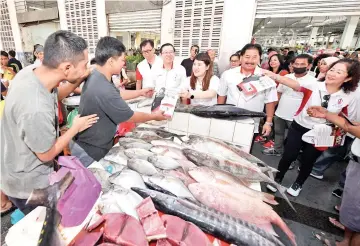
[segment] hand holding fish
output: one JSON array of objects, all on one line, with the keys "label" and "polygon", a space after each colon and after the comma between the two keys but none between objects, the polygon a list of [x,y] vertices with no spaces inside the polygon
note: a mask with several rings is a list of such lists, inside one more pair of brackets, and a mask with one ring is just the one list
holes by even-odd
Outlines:
[{"label": "hand holding fish", "polygon": [[307,111],[308,115],[312,117],[319,118],[323,118],[325,119],[328,112],[327,109],[321,106],[312,106],[314,107],[310,107]]},{"label": "hand holding fish", "polygon": [[144,96],[150,98],[152,97],[154,92],[154,88],[145,88],[141,90],[141,96]]},{"label": "hand holding fish", "polygon": [[78,131],[76,132],[81,132],[89,128],[98,121],[99,117],[98,118],[96,114],[92,114],[94,115],[90,115],[81,117],[78,115],[75,117],[73,123],[72,128],[76,129]]},{"label": "hand holding fish", "polygon": [[262,131],[262,135],[265,136],[269,136],[269,133],[270,135],[272,128],[271,130],[271,125],[265,123],[263,126]]}]

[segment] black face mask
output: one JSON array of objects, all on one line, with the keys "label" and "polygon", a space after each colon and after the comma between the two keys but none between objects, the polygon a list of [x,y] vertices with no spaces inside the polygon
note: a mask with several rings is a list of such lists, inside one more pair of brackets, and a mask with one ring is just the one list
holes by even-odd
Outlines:
[{"label": "black face mask", "polygon": [[293,67],[293,70],[295,74],[303,74],[307,72],[307,67],[300,67],[302,68]]}]

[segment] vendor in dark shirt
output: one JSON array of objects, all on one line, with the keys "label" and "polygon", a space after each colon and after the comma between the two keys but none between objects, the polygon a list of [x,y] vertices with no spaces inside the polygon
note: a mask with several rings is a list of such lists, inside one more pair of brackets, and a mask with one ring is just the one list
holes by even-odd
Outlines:
[{"label": "vendor in dark shirt", "polygon": [[197,45],[192,45],[191,49],[190,50],[190,58],[186,59],[183,60],[181,64],[186,70],[186,76],[189,77],[191,76],[192,72],[193,63],[196,56],[199,52],[199,46]]},{"label": "vendor in dark shirt", "polygon": [[155,114],[150,114],[132,111],[124,100],[132,99],[141,96],[151,97],[153,93],[153,89],[149,88],[133,91],[123,90],[119,91],[114,85],[111,80],[112,75],[118,75],[125,64],[125,53],[126,49],[122,42],[115,38],[111,37],[103,37],[98,42],[95,53],[96,67],[88,78],[83,87],[79,108],[79,114],[83,116],[97,114],[99,118],[98,122],[91,128],[78,134],[70,145],[72,155],[78,157],[85,167],[89,166],[94,160],[98,161],[104,157],[112,147],[116,129],[118,124],[127,121],[127,122],[140,123],[152,120],[157,120],[159,121],[168,119],[158,110]]}]

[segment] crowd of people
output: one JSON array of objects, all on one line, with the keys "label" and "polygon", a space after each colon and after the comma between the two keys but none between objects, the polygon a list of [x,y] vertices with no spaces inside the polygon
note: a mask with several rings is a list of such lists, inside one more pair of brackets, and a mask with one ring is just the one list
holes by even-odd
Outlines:
[{"label": "crowd of people", "polygon": [[[281,184],[287,172],[296,160],[300,161],[298,177],[286,191],[294,197],[299,195],[309,175],[321,180],[327,167],[340,158],[350,155],[350,163],[341,180],[344,191],[340,211],[340,221],[345,230],[345,245],[359,244],[360,220],[360,196],[352,196],[353,190],[358,187],[360,147],[360,108],[360,69],[358,53],[342,59],[337,52],[332,56],[313,57],[309,54],[298,54],[286,47],[281,51],[271,48],[267,50],[265,62],[261,63],[263,52],[261,45],[249,43],[229,58],[229,69],[220,74],[215,50],[200,51],[200,47],[194,44],[190,49],[190,56],[179,64],[175,64],[175,47],[170,43],[163,44],[159,51],[161,55],[156,55],[153,40],[144,40],[140,45],[140,50],[145,59],[138,64],[136,71],[136,90],[128,90],[114,86],[115,78],[123,80],[126,47],[114,37],[103,37],[98,42],[94,58],[89,65],[87,45],[84,39],[68,31],[59,31],[50,35],[43,46],[34,47],[37,62],[23,69],[14,52],[1,51],[2,94],[6,102],[1,118],[1,149],[2,213],[14,205],[26,214],[34,209],[25,203],[31,191],[48,186],[48,176],[53,170],[53,162],[66,146],[70,146],[71,154],[77,157],[86,167],[104,157],[112,147],[115,133],[119,124],[125,122],[139,123],[154,120],[158,121],[167,120],[161,111],[152,113],[134,112],[124,101],[142,96],[151,97],[160,90],[177,89],[182,103],[198,105],[230,104],[249,110],[267,113],[262,121],[255,120],[254,142],[264,142],[264,155],[281,156],[275,181]],[[81,95],[79,114],[65,134],[59,135],[59,102],[77,90]],[[249,94],[244,92],[245,84],[255,80],[265,82],[268,86]],[[325,145],[317,144],[319,130],[329,130],[337,134],[325,136],[328,140]],[[269,191],[276,192],[276,187],[268,185]],[[355,244],[348,244],[353,239]]]}]

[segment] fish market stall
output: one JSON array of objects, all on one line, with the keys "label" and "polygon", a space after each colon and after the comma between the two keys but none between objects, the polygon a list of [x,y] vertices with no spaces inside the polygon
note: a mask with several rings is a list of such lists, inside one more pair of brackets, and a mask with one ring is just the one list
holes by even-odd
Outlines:
[{"label": "fish market stall", "polygon": [[[230,128],[226,123],[232,123],[232,135],[241,124],[249,125],[248,131],[255,126],[251,123],[243,123],[211,118],[201,117],[217,112],[215,116],[225,117],[235,119],[239,115],[248,117],[257,113],[248,111],[235,111],[231,108],[186,107],[174,113],[172,121],[159,126],[143,124],[133,129],[118,141],[103,159],[82,170],[90,179],[95,178],[95,187],[101,187],[100,195],[85,219],[75,227],[57,227],[59,233],[66,245],[88,246],[97,245],[132,245],[143,246],[152,245],[160,246],[183,245],[193,246],[226,245],[258,245],[281,246],[286,244],[277,237],[272,225],[279,227],[287,237],[287,241],[295,245],[295,237],[286,224],[272,208],[278,204],[273,195],[261,192],[260,182],[272,183],[283,194],[284,188],[277,184],[271,177],[276,170],[249,153],[245,142],[245,149],[237,146],[240,142],[233,141],[235,138],[220,136],[221,129]],[[25,245],[37,245],[35,233],[40,233],[43,210],[38,209],[24,218],[27,228],[31,227],[33,235]],[[7,237],[7,242],[11,239],[15,241],[19,231],[26,230],[20,222]],[[198,120],[209,120],[208,132],[202,132],[201,123],[193,129],[192,123]],[[251,129],[251,133],[242,133],[249,142],[253,134]],[[85,191],[93,194],[93,187],[87,185]],[[219,128],[216,134],[212,131],[212,123]],[[152,102],[139,101],[135,104],[147,104]],[[138,109],[147,111],[151,109],[145,106]],[[82,187],[79,181],[76,186]],[[69,195],[66,190],[64,197]],[[25,244],[10,244],[8,246]],[[255,116],[260,117],[261,113]]]}]

